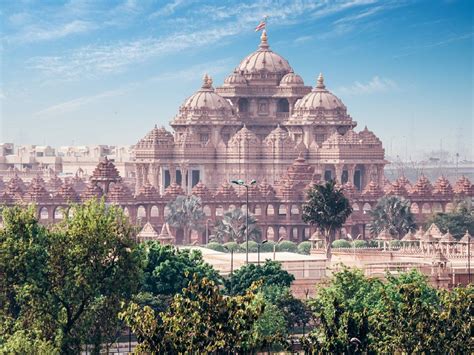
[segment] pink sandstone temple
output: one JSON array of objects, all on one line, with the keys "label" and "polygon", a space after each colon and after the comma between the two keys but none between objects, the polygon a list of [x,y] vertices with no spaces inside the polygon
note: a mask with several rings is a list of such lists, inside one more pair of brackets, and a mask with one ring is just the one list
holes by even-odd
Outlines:
[{"label": "pink sandstone temple", "polygon": [[[474,197],[474,186],[463,176],[453,185],[442,175],[433,185],[424,175],[412,184],[403,176],[390,183],[384,177],[385,155],[382,143],[375,134],[366,128],[356,132],[357,122],[352,119],[342,101],[327,89],[324,77],[320,74],[314,87],[307,86],[284,58],[271,50],[264,30],[258,49],[246,57],[225,80],[222,86],[214,88],[212,80],[208,75],[204,76],[201,88],[184,102],[171,122],[174,133],[156,126],[134,146],[135,175],[133,181],[122,179],[112,161],[106,158],[101,161],[87,182],[80,176],[62,180],[55,175],[46,181],[39,175],[28,184],[16,175],[7,182],[0,179],[0,204],[35,203],[38,209],[38,216],[44,223],[53,223],[63,218],[69,203],[105,196],[107,202],[120,205],[133,222],[147,226],[146,230],[151,236],[154,230],[161,230],[164,239],[170,237],[169,229],[164,228],[167,211],[166,205],[179,195],[194,194],[200,198],[207,218],[206,225],[208,230],[194,237],[197,242],[204,243],[216,220],[227,210],[236,207],[246,208],[255,215],[263,232],[263,238],[278,240],[282,238],[295,241],[307,240],[314,231],[301,221],[301,207],[305,199],[306,190],[316,182],[335,179],[352,202],[354,212],[347,221],[344,232],[367,237],[366,228],[370,221],[367,213],[385,193],[409,198],[418,223],[434,212],[450,211],[454,198]],[[234,188],[229,182],[234,179],[258,180],[249,190],[249,205],[245,207],[245,189]],[[191,243],[180,238],[180,231],[175,231],[175,243]]]}]

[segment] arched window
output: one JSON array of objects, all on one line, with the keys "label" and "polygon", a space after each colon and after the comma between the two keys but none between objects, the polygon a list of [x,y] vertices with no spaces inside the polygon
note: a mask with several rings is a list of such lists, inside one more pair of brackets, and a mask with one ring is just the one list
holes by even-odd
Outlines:
[{"label": "arched window", "polygon": [[40,220],[47,220],[49,216],[49,215],[48,211],[46,207],[42,207],[40,211]]},{"label": "arched window", "polygon": [[281,215],[286,215],[287,212],[286,207],[285,205],[281,204],[279,207],[279,209],[278,214]]},{"label": "arched window", "polygon": [[158,207],[154,205],[151,209],[150,214],[151,217],[159,217],[159,211]]},{"label": "arched window", "polygon": [[211,216],[211,208],[207,205],[206,205],[203,207],[203,211],[206,216],[209,217]]},{"label": "arched window", "polygon": [[277,105],[277,112],[289,112],[289,104],[287,99],[281,98],[283,99],[278,100]]},{"label": "arched window", "polygon": [[240,112],[248,112],[249,106],[248,100],[244,98],[241,98],[238,103],[239,111]]},{"label": "arched window", "polygon": [[358,204],[356,203],[355,202],[352,206],[353,211],[359,211],[360,209]]},{"label": "arched window", "polygon": [[54,219],[57,220],[63,219],[63,211],[62,207],[56,207],[56,209],[54,211]]},{"label": "arched window", "polygon": [[141,206],[139,206],[137,212],[137,217],[140,218],[146,218],[146,211],[145,207]]},{"label": "arched window", "polygon": [[267,215],[274,215],[275,213],[273,205],[268,205],[267,210]]},{"label": "arched window", "polygon": [[422,206],[422,213],[424,214],[428,214],[432,212],[431,207],[429,203],[424,203]]},{"label": "arched window", "polygon": [[255,207],[254,214],[258,216],[262,214],[262,211],[260,205],[256,205]]},{"label": "arched window", "polygon": [[216,209],[216,216],[222,216],[224,212],[223,213],[223,208],[222,206],[218,206]]},{"label": "arched window", "polygon": [[412,203],[410,207],[410,211],[414,214],[418,214],[420,212],[419,207],[417,203]]},{"label": "arched window", "polygon": [[291,207],[291,215],[298,215],[299,213],[299,207],[297,205],[293,204]]}]

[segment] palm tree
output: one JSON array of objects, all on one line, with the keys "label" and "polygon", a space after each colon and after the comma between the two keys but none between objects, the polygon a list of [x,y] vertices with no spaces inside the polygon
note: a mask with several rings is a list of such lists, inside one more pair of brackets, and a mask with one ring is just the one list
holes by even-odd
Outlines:
[{"label": "palm tree", "polygon": [[202,207],[200,198],[193,195],[188,196],[177,196],[175,200],[168,203],[169,213],[166,217],[166,222],[171,226],[183,229],[183,236],[185,245],[190,243],[190,235],[192,230],[201,231],[203,228],[203,221],[205,217]]},{"label": "palm tree", "polygon": [[[240,207],[224,212],[222,220],[218,220],[214,229],[214,233],[211,238],[222,243],[225,241],[234,241],[239,242],[243,240],[246,232],[246,214]],[[249,214],[248,218],[249,234],[249,238],[258,242],[260,241],[262,233],[260,228],[257,223],[257,221],[253,215]]]},{"label": "palm tree", "polygon": [[326,255],[329,261],[331,254],[331,238],[337,230],[341,228],[352,211],[349,200],[344,195],[341,189],[336,188],[333,179],[323,184],[316,184],[307,192],[307,201],[303,206],[302,220],[306,223],[318,226],[324,233],[326,245]]},{"label": "palm tree", "polygon": [[404,235],[409,231],[416,228],[413,215],[410,209],[410,201],[396,196],[383,196],[377,203],[377,204],[373,210],[369,212],[372,218],[372,222],[370,226],[371,235],[376,236],[384,229],[385,229],[394,237],[398,238]]}]

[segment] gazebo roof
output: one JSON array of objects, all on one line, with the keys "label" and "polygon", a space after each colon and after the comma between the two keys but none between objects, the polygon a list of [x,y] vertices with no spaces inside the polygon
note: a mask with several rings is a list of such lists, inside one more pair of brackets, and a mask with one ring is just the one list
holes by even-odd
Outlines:
[{"label": "gazebo roof", "polygon": [[389,233],[387,229],[383,229],[378,235],[377,240],[384,241],[389,241],[393,240],[393,238],[390,233]]},{"label": "gazebo roof", "polygon": [[473,238],[466,229],[466,232],[462,238],[460,239],[459,243],[461,243],[466,244],[471,243],[473,242]]},{"label": "gazebo roof", "polygon": [[443,234],[442,233],[436,224],[432,223],[428,229],[427,230],[425,234],[427,233],[431,234],[434,238],[440,239],[441,238]]},{"label": "gazebo roof", "polygon": [[421,226],[420,226],[418,230],[414,235],[415,238],[419,240],[421,240],[423,238],[424,232]]},{"label": "gazebo roof", "polygon": [[447,233],[446,233],[441,237],[440,242],[445,243],[453,243],[457,242],[457,241],[449,231],[448,229]]},{"label": "gazebo roof", "polygon": [[310,241],[321,241],[325,240],[324,237],[319,228],[316,229],[316,230],[311,236],[309,240]]},{"label": "gazebo roof", "polygon": [[140,239],[146,240],[157,239],[159,235],[151,224],[152,223],[147,222],[143,227],[139,233],[138,233],[137,237]]},{"label": "gazebo roof", "polygon": [[407,242],[418,241],[418,240],[412,232],[413,231],[409,231],[409,232],[405,234],[405,236],[400,240],[403,242]]},{"label": "gazebo roof", "polygon": [[160,234],[158,235],[158,239],[160,242],[169,243],[174,239],[174,236],[170,232],[168,223],[164,223],[166,224],[163,224]]}]

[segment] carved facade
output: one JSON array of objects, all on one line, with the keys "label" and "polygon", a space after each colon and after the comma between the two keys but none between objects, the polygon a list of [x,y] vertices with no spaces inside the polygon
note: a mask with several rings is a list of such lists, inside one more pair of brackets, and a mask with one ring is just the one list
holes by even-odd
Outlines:
[{"label": "carved facade", "polygon": [[288,61],[270,49],[265,31],[258,49],[243,60],[225,80],[223,85],[214,89],[212,79],[206,75],[201,88],[184,102],[171,122],[174,132],[156,127],[137,143],[134,150],[136,171],[136,192],[149,183],[162,194],[168,186],[175,183],[181,186],[185,193],[190,193],[199,180],[214,192],[225,182],[234,179],[254,179],[274,185],[280,184],[289,165],[300,155],[312,166],[315,180],[334,179],[341,183],[349,182],[359,191],[363,191],[371,179],[382,185],[385,160],[381,141],[366,128],[359,132],[354,130],[357,124],[351,117],[342,101],[326,88],[323,77],[320,73],[315,87],[305,86],[303,79],[294,72]]}]

